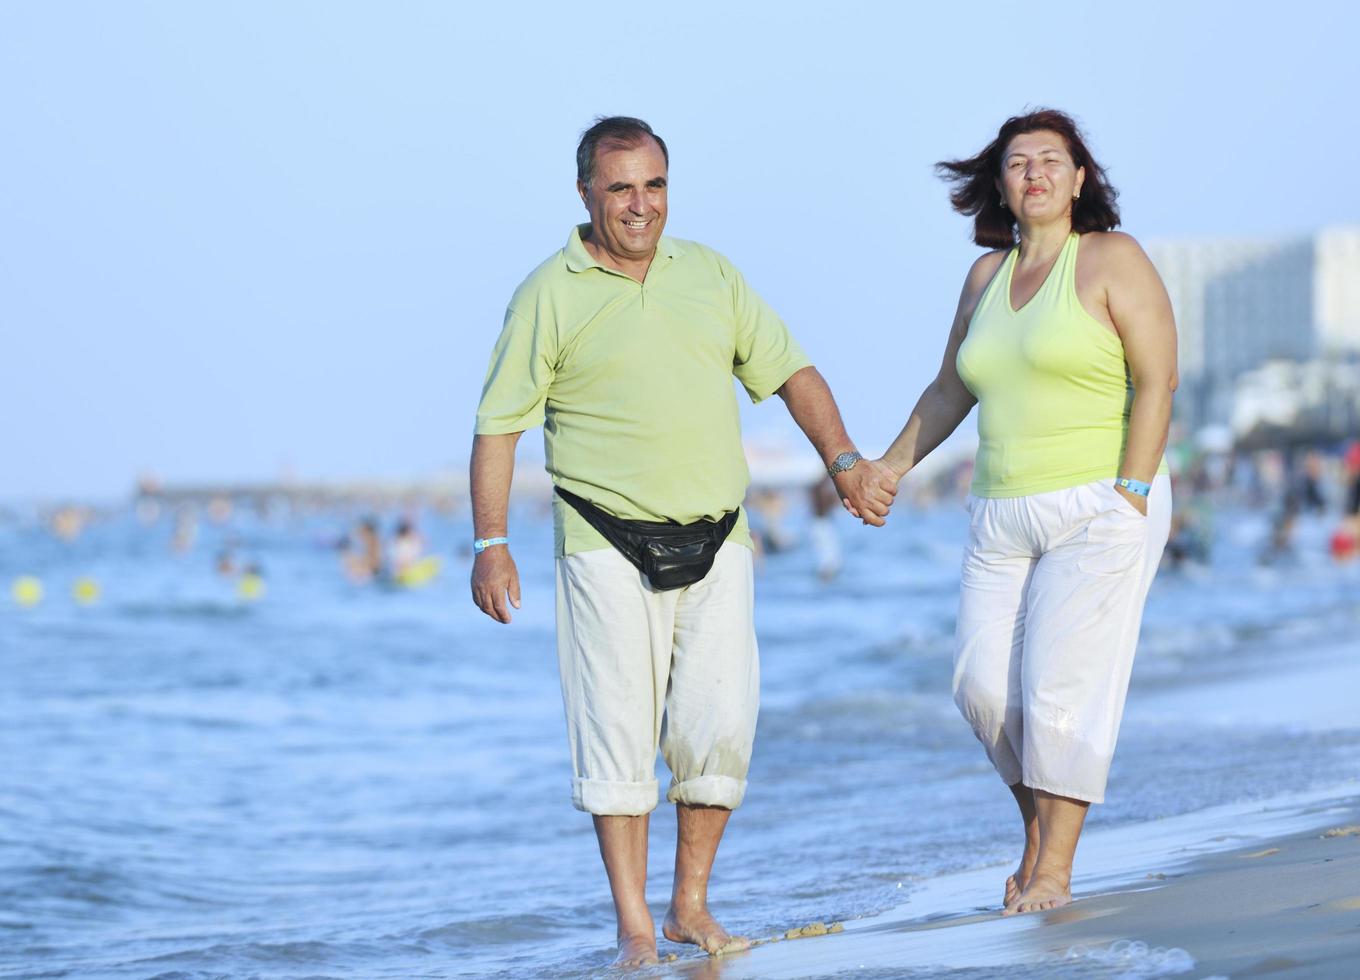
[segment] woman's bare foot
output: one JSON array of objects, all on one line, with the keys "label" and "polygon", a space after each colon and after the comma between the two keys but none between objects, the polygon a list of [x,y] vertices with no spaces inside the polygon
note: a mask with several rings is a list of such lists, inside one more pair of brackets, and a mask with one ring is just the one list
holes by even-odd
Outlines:
[{"label": "woman's bare foot", "polygon": [[747,937],[732,937],[704,908],[681,913],[673,905],[666,916],[663,926],[663,935],[672,942],[693,944],[698,946],[710,955],[715,956],[742,951],[750,948],[751,942]]},{"label": "woman's bare foot", "polygon": [[618,940],[618,954],[612,965],[619,967],[637,967],[658,964],[658,958],[656,942],[654,934],[621,935]]},{"label": "woman's bare foot", "polygon": [[1011,906],[1015,900],[1027,887],[1034,870],[1038,852],[1038,842],[1027,842],[1018,867],[1014,874],[1006,878],[1003,905],[1007,907]]},{"label": "woman's bare foot", "polygon": [[1008,902],[1002,914],[1011,915],[1042,911],[1068,905],[1071,901],[1070,878],[1062,878],[1055,875],[1038,872],[1032,875],[1028,884],[1013,902]]},{"label": "woman's bare foot", "polygon": [[1010,907],[1028,885],[1037,861],[1041,842],[1035,797],[1033,791],[1022,783],[1018,782],[1009,786],[1018,806],[1025,831],[1025,845],[1016,872],[1007,878],[1004,891],[1003,906]]}]

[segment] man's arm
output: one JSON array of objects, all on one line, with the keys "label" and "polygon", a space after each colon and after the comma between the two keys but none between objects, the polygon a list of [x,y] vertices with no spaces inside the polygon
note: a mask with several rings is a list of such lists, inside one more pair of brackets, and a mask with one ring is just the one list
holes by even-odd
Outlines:
[{"label": "man's arm", "polygon": [[[475,538],[508,537],[508,508],[516,445],[522,432],[475,436],[470,464],[470,484]],[[516,566],[507,544],[491,546],[475,556],[471,582],[473,601],[486,614],[501,623],[511,622],[510,607],[520,608],[520,585]]]},{"label": "man's arm", "polygon": [[[856,450],[846,431],[839,411],[828,385],[815,367],[809,366],[798,370],[776,391],[784,401],[791,415],[828,466],[839,454]],[[834,482],[845,506],[853,515],[868,524],[882,527],[896,491],[897,478],[877,461],[861,459],[851,469],[835,475]]]}]

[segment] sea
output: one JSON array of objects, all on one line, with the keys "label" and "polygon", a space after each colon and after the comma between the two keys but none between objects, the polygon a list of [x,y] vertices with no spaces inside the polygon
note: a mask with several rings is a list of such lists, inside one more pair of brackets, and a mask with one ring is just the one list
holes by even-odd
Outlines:
[{"label": "sea", "polygon": [[[611,974],[614,916],[589,817],[571,808],[569,762],[554,647],[551,525],[541,504],[523,503],[512,515],[513,550],[523,578],[523,603],[508,626],[491,622],[469,600],[471,526],[467,514],[414,514],[441,572],[418,589],[352,581],[343,573],[336,544],[362,515],[357,511],[245,510],[187,519],[132,506],[104,511],[77,535],[58,536],[36,510],[10,509],[0,526],[0,978],[565,978]],[[951,648],[966,516],[958,500],[927,507],[900,506],[880,531],[843,516],[834,523],[843,567],[826,581],[797,506],[786,515],[784,548],[758,560],[757,623],[762,662],[762,705],[747,795],[721,846],[710,891],[713,911],[732,932],[767,937],[809,922],[851,922],[895,909],[945,875],[995,866],[997,901],[1022,839],[1015,807],[950,700]],[[1284,678],[1321,658],[1360,657],[1360,564],[1336,565],[1327,556],[1328,517],[1302,518],[1291,551],[1261,564],[1273,515],[1237,506],[1200,507],[1207,559],[1162,570],[1150,594],[1125,723],[1104,806],[1093,807],[1087,826],[1103,831],[1360,779],[1360,714],[1323,720],[1238,702],[1226,715],[1219,693],[1241,678]],[[660,921],[669,895],[675,817],[664,801],[653,815],[648,896]],[[249,581],[214,567],[223,550],[260,573]],[[681,966],[703,954],[662,941]],[[945,965],[913,976],[973,976]],[[1278,698],[1308,699],[1283,683]]]}]

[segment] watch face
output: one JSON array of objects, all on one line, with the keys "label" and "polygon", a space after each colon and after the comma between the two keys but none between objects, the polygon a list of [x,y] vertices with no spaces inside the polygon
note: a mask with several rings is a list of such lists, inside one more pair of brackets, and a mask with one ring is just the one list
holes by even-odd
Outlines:
[{"label": "watch face", "polygon": [[853,452],[845,452],[836,457],[830,469],[833,474],[843,472],[853,467],[854,463],[858,461],[861,457],[857,454]]}]

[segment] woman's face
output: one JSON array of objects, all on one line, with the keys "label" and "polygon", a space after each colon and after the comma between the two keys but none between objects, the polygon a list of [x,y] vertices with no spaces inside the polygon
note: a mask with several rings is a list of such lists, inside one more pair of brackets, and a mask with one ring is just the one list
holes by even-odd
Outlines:
[{"label": "woman's face", "polygon": [[1023,223],[1041,223],[1069,217],[1073,200],[1079,193],[1085,177],[1084,168],[1076,167],[1065,139],[1056,132],[1042,130],[1015,136],[1009,143],[1002,158],[998,190],[1010,211]]}]

